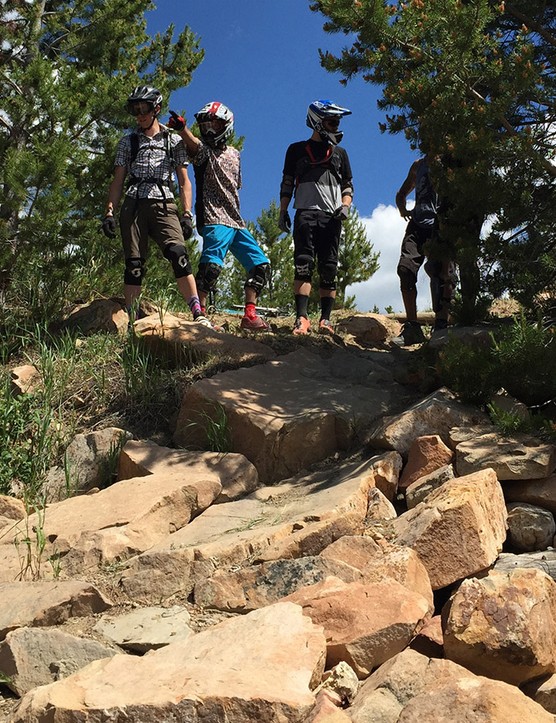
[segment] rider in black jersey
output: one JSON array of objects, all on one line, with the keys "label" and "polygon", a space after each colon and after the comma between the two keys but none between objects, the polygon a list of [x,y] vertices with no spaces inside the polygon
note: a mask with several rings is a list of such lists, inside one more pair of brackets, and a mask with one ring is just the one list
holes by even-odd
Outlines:
[{"label": "rider in black jersey", "polygon": [[295,195],[294,206],[296,210],[293,227],[295,272],[294,289],[296,308],[296,320],[293,334],[306,334],[311,330],[308,315],[308,303],[311,290],[311,282],[316,258],[319,277],[320,310],[319,333],[332,334],[333,328],[330,319],[336,293],[336,278],[342,221],[348,217],[353,195],[352,174],[347,152],[337,145],[344,135],[338,129],[341,118],[352,112],[327,100],[318,100],[309,105],[306,122],[313,131],[310,139],[291,144],[286,153],[280,192],[280,212],[279,225],[282,231],[291,232],[291,222],[287,208],[291,199]]},{"label": "rider in black jersey", "polygon": [[[447,328],[450,305],[454,295],[457,278],[451,251],[445,242],[439,243],[439,217],[440,199],[431,181],[428,155],[424,156],[413,163],[406,178],[396,195],[396,204],[401,215],[408,223],[402,243],[400,257],[397,269],[406,316],[406,321],[402,330],[403,344],[410,345],[423,342],[425,338],[420,325],[417,320],[417,274],[424,262],[425,272],[429,275],[433,310],[435,314],[434,332]],[[415,189],[415,207],[409,211],[406,205],[407,197]],[[445,253],[438,254],[440,246]]]}]

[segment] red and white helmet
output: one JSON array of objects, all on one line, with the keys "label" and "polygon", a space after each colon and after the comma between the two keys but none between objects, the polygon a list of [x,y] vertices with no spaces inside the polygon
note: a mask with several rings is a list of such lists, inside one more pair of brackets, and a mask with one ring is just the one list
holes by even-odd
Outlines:
[{"label": "red and white helmet", "polygon": [[[208,145],[213,146],[225,145],[227,139],[233,135],[234,127],[234,117],[232,111],[225,105],[217,101],[212,101],[203,106],[195,115],[202,138]],[[217,130],[209,125],[215,121],[221,121],[225,124],[221,130]]]},{"label": "red and white helmet", "polygon": [[335,145],[339,143],[343,137],[343,132],[330,130],[323,126],[324,120],[336,120],[339,122],[344,116],[352,114],[350,110],[339,106],[328,100],[316,100],[309,105],[306,121],[307,126],[319,133],[323,141],[327,141]]}]

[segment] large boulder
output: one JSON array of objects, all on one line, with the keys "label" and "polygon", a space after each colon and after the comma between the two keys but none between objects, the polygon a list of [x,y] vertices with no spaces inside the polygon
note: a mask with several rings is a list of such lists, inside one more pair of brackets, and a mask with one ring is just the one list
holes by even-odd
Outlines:
[{"label": "large boulder", "polygon": [[359,690],[349,713],[353,723],[444,723],[448,721],[471,723],[521,723],[525,721],[539,723],[553,723],[553,717],[516,687],[476,675],[450,660],[431,659],[413,650],[405,650],[384,664],[367,679]]},{"label": "large boulder", "polygon": [[291,603],[278,603],[251,613],[225,621],[207,630],[143,656],[119,655],[93,663],[65,680],[36,689],[25,696],[12,719],[12,723],[28,723],[50,718],[58,723],[73,723],[77,721],[124,720],[128,723],[159,723],[163,721],[209,721],[213,723],[260,721],[267,723],[298,723],[313,708],[314,698],[312,691],[320,681],[324,669],[325,641],[322,629],[303,615],[300,607]]},{"label": "large boulder", "polygon": [[206,449],[210,430],[225,426],[231,440],[231,449],[246,456],[255,466],[263,483],[268,484],[289,478],[312,465],[365,440],[366,430],[373,421],[386,412],[399,409],[407,397],[407,391],[393,381],[388,370],[372,361],[335,350],[329,358],[321,358],[302,348],[277,360],[253,367],[234,370],[203,379],[188,388],[182,402],[174,436],[177,447]]},{"label": "large boulder", "polygon": [[475,673],[517,685],[541,676],[556,673],[556,582],[540,570],[519,568],[511,572],[491,571],[485,578],[464,580],[443,611],[444,645],[446,657],[464,666]]},{"label": "large boulder", "polygon": [[427,569],[433,589],[442,588],[488,567],[496,560],[506,537],[506,523],[507,515],[502,490],[493,470],[486,470],[450,480],[433,492],[422,502],[392,522],[395,537],[398,544],[406,545],[414,549]]}]

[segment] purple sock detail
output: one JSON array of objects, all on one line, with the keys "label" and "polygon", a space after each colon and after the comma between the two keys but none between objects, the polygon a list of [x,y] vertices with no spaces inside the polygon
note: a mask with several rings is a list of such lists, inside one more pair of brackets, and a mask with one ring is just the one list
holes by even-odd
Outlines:
[{"label": "purple sock detail", "polygon": [[192,296],[188,302],[189,307],[194,318],[202,314],[200,302],[198,296]]}]

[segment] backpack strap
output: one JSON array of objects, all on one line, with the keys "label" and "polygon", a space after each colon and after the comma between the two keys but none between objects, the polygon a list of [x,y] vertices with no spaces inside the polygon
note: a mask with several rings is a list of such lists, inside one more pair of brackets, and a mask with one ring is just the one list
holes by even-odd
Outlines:
[{"label": "backpack strap", "polygon": [[[157,185],[161,193],[164,198],[163,186],[167,186],[173,194],[175,191],[174,184],[171,176],[166,184],[154,178],[140,178],[130,174],[128,181],[128,187],[135,184],[150,183]],[[130,168],[136,159],[139,151],[139,136],[134,130],[130,135]],[[172,146],[170,138],[170,134],[166,128],[163,132],[165,147],[165,151],[173,170],[175,167],[175,163]]]},{"label": "backpack strap", "polygon": [[137,132],[132,132],[130,135],[130,167],[134,162],[137,156],[139,148],[139,138]]}]

